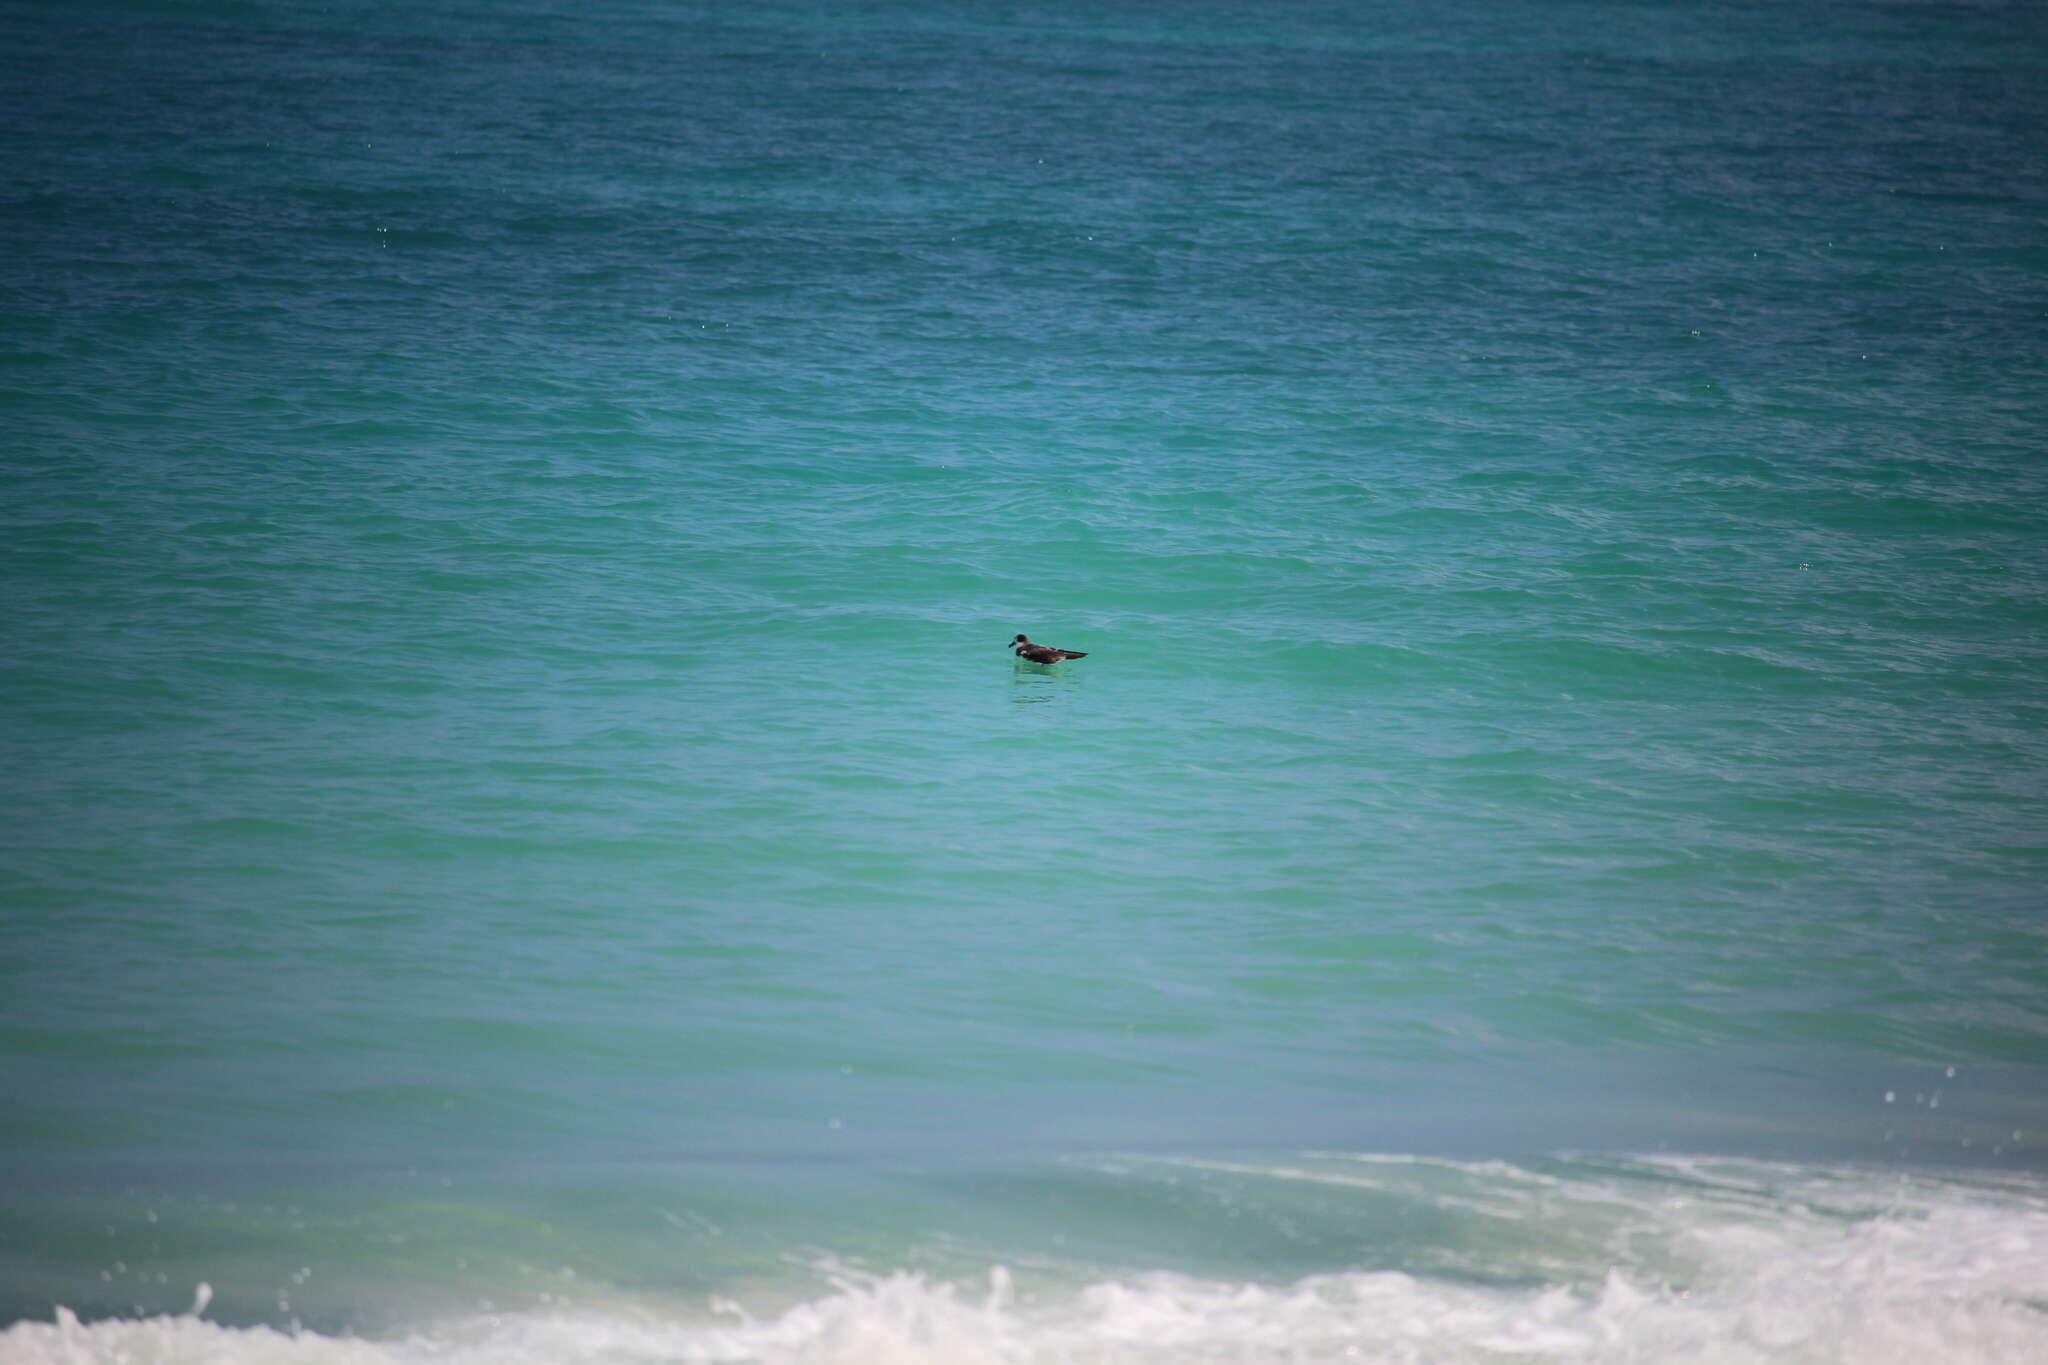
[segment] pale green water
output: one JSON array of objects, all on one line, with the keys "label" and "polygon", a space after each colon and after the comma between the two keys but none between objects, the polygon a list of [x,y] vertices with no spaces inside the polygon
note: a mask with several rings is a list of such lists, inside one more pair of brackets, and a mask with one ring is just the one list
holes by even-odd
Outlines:
[{"label": "pale green water", "polygon": [[[11,818],[0,825],[0,1304],[9,1320],[180,1313],[206,1283],[209,1318],[0,1334],[0,1359],[471,1353],[478,1359],[1691,1359],[2019,1359],[2043,1346],[2048,692],[2043,423],[2048,29],[2031,8],[1467,3],[1424,19],[1364,8],[550,5],[0,7],[9,203],[0,219],[0,747]],[[1018,630],[1089,657],[1046,670],[1008,657]]]}]

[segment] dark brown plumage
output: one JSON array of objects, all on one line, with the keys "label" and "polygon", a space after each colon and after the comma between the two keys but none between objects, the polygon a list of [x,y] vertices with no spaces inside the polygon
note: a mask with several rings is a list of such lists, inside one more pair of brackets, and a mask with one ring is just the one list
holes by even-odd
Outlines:
[{"label": "dark brown plumage", "polygon": [[1012,642],[1013,652],[1019,658],[1033,663],[1050,664],[1065,660],[1086,657],[1086,652],[1065,650],[1031,642],[1020,632]]}]

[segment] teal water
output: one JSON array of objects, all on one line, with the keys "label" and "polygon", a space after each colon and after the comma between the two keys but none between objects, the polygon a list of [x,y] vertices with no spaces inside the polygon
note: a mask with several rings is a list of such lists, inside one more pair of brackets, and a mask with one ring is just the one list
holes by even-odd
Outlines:
[{"label": "teal water", "polygon": [[[2021,1361],[2048,1351],[2048,423],[2048,20],[2033,6],[1877,3],[1112,4],[213,3],[0,4],[0,792],[0,1360],[581,1361]],[[1017,631],[1088,655],[1042,668],[1009,657]]]}]

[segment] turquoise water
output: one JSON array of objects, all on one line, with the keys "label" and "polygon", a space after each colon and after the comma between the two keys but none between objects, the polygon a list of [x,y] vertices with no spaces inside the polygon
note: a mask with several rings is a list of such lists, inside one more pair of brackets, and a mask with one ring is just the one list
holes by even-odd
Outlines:
[{"label": "turquoise water", "polygon": [[[1826,3],[1111,4],[187,3],[1,4],[0,759],[0,1361],[2024,1361],[2048,1352],[2048,442],[2048,18],[2031,6]],[[1007,653],[1018,631],[1088,656],[1040,668]]]}]

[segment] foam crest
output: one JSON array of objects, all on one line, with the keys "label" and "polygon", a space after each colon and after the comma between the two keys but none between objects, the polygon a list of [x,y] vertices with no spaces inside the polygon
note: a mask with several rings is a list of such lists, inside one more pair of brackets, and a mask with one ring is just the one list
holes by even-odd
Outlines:
[{"label": "foam crest", "polygon": [[[85,1324],[61,1309],[54,1323],[20,1323],[0,1335],[0,1361],[10,1365],[197,1365],[539,1365],[543,1363],[758,1362],[762,1365],[1120,1365],[1335,1361],[1409,1365],[1512,1361],[1587,1365],[1830,1362],[1859,1365],[2002,1365],[2048,1354],[2048,1206],[2036,1187],[1902,1182],[1782,1171],[1639,1163],[1610,1175],[1536,1179],[1477,1165],[1452,1171],[1503,1191],[1566,1188],[1631,1204],[1643,1254],[1618,1250],[1614,1267],[1589,1281],[1475,1284],[1392,1271],[1334,1273],[1269,1285],[1150,1271],[1066,1289],[1019,1292],[1001,1267],[979,1283],[942,1283],[911,1273],[837,1272],[834,1291],[760,1318],[722,1301],[694,1318],[627,1312],[487,1315],[380,1342],[218,1326],[193,1315]],[[1676,1247],[1694,1267],[1683,1284],[1656,1278]],[[1650,1188],[1630,1186],[1652,1171],[1666,1177]]]}]

